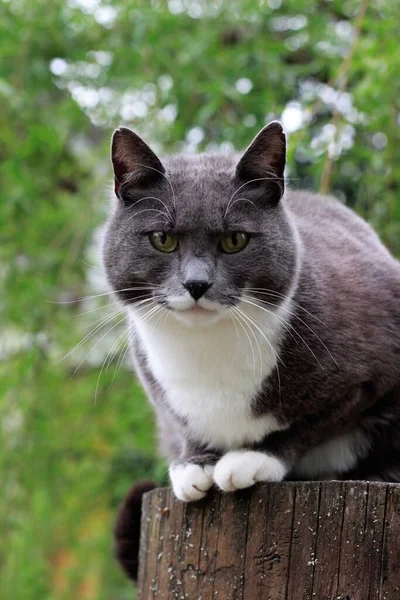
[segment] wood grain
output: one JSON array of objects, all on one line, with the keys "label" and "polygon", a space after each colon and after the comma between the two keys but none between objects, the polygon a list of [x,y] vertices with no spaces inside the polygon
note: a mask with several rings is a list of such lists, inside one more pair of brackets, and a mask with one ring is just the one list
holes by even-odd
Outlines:
[{"label": "wood grain", "polygon": [[356,482],[289,482],[258,485],[242,492],[224,495],[214,492],[205,500],[187,505],[176,500],[169,489],[154,490],[145,495],[143,504],[138,599],[222,600],[400,600],[400,484]]}]

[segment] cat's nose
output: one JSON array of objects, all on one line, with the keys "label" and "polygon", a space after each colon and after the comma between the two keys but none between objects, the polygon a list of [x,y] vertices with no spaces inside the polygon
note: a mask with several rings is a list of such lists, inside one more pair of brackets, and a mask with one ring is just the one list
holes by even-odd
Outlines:
[{"label": "cat's nose", "polygon": [[189,280],[183,284],[184,286],[189,292],[194,299],[197,300],[204,295],[207,290],[211,287],[211,284],[206,281],[200,280]]}]

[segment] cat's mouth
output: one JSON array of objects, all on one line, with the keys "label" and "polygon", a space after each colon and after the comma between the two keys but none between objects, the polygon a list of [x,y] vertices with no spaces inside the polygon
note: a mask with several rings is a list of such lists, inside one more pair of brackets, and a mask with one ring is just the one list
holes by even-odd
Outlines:
[{"label": "cat's mouth", "polygon": [[185,309],[184,311],[186,314],[197,315],[206,315],[210,313],[216,313],[218,309],[211,307],[207,308],[199,305],[200,304],[196,304],[190,308]]},{"label": "cat's mouth", "polygon": [[197,301],[187,296],[171,297],[166,298],[168,307],[178,320],[187,325],[206,325],[214,323],[219,320],[224,316],[225,312],[220,304],[203,297]]}]

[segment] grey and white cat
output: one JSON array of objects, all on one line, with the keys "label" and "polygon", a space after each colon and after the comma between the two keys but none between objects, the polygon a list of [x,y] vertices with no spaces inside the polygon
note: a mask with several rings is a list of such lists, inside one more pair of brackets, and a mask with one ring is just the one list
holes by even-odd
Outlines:
[{"label": "grey and white cat", "polygon": [[176,497],[186,502],[203,498],[214,483],[225,492],[248,487],[259,481],[277,481],[293,478],[356,478],[400,481],[400,264],[388,252],[368,224],[336,200],[302,191],[284,191],[285,139],[281,125],[275,121],[264,128],[241,156],[169,156],[161,161],[140,137],[124,127],[113,133],[112,148],[116,199],[105,237],[104,258],[109,283],[126,309],[131,329],[131,345],[135,368],[155,409],[162,451],[170,462],[169,474]]}]

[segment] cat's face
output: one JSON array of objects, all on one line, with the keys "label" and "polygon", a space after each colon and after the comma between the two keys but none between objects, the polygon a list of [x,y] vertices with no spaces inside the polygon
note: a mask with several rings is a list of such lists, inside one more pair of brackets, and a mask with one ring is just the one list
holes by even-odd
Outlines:
[{"label": "cat's face", "polygon": [[112,152],[117,203],[108,226],[104,247],[104,260],[109,281],[121,299],[135,310],[146,313],[153,304],[148,302],[149,298],[166,309],[186,325],[209,325],[223,318],[229,318],[232,307],[239,304],[243,295],[266,300],[262,290],[274,292],[267,297],[272,306],[279,305],[290,287],[295,271],[296,251],[292,228],[280,200],[283,190],[283,171],[285,159],[284,137],[279,124],[274,123],[262,131],[238,162],[235,157],[210,156],[170,157],[161,163],[144,142],[129,130],[121,129],[114,134]]}]

